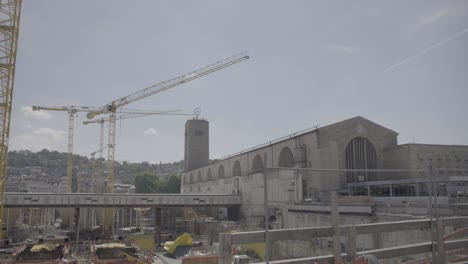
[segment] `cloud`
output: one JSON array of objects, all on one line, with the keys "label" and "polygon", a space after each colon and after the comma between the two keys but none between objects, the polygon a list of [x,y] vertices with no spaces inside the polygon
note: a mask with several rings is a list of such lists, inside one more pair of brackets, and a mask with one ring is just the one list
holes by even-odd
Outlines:
[{"label": "cloud", "polygon": [[52,116],[51,114],[45,111],[33,111],[31,106],[22,106],[20,110],[23,115],[23,116],[35,119],[42,120],[50,120]]},{"label": "cloud", "polygon": [[441,21],[445,19],[456,17],[459,17],[464,15],[466,8],[466,6],[456,6],[452,7],[446,7],[441,9],[433,10],[424,14],[421,15],[417,20],[417,21],[408,27],[408,32],[412,32],[425,26],[433,24]]},{"label": "cloud", "polygon": [[454,39],[459,37],[468,32],[468,28],[466,28],[461,31],[436,43],[420,51],[414,55],[407,57],[403,59],[398,62],[391,65],[384,70],[384,72],[388,72],[393,70],[398,67],[424,54],[429,52],[434,49]]},{"label": "cloud", "polygon": [[326,50],[332,52],[336,52],[350,54],[350,55],[355,54],[361,53],[362,51],[360,48],[344,45],[333,43],[329,43],[323,48]]},{"label": "cloud", "polygon": [[147,128],[143,133],[146,135],[153,135],[157,136],[158,135],[158,131],[154,128]]},{"label": "cloud", "polygon": [[21,134],[15,136],[10,139],[10,146],[12,150],[24,150],[39,151],[43,149],[54,150],[64,150],[66,147],[66,138],[64,130],[58,130],[46,127],[39,127],[37,128],[33,128],[29,133]]}]

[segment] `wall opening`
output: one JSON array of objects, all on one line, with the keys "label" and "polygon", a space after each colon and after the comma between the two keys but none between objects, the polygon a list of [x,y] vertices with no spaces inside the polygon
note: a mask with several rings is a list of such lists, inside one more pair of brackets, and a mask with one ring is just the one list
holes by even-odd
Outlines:
[{"label": "wall opening", "polygon": [[252,171],[253,173],[258,172],[262,170],[263,170],[263,160],[258,154],[254,157],[252,167]]},{"label": "wall opening", "polygon": [[207,172],[207,180],[210,181],[212,180],[212,172],[210,167]]},{"label": "wall opening", "polygon": [[224,178],[225,178],[225,173],[223,165],[220,165],[219,169],[218,167],[218,177],[219,179]]},{"label": "wall opening", "polygon": [[[377,169],[377,158],[375,149],[371,142],[365,138],[361,137],[356,137],[349,142],[346,148],[346,169]],[[360,182],[371,181],[375,180],[375,172],[347,172],[347,182]]]},{"label": "wall opening", "polygon": [[236,161],[234,164],[233,169],[232,176],[240,176],[241,174],[241,166],[239,161]]},{"label": "wall opening", "polygon": [[294,159],[293,154],[290,148],[288,147],[284,147],[280,152],[278,162],[278,167],[294,167]]}]

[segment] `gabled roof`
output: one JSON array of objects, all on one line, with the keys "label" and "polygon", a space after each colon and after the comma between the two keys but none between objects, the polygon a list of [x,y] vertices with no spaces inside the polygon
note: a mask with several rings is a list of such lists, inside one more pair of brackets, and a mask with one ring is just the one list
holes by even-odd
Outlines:
[{"label": "gabled roof", "polygon": [[394,131],[379,124],[365,118],[361,116],[356,116],[348,119],[347,119],[319,128],[320,129],[322,129],[338,125],[344,123],[346,123],[356,121],[362,121],[370,123],[384,130],[386,130],[390,133],[397,135],[400,134]]}]

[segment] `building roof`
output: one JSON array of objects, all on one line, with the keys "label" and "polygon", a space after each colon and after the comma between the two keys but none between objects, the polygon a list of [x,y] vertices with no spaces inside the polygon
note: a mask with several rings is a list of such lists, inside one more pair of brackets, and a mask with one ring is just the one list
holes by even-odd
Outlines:
[{"label": "building roof", "polygon": [[361,116],[357,116],[347,119],[321,127],[321,129],[323,129],[331,127],[345,123],[347,123],[355,121],[362,121],[366,122],[371,123],[376,126],[382,129],[386,130],[391,133],[397,135],[399,135],[399,133],[395,132],[395,131],[381,125],[372,121]]},{"label": "building roof", "polygon": [[248,149],[225,156],[210,163],[211,164],[237,156],[243,154],[257,150],[266,147],[294,138],[310,133],[314,133],[322,129],[327,128],[347,122],[358,121],[362,121],[371,123],[393,134],[398,135],[398,133],[392,130],[382,126],[365,118],[361,116],[355,116],[357,117],[350,118],[345,120],[330,124],[320,128],[318,126],[305,129],[301,130],[285,136],[272,140],[262,144],[257,145]]}]

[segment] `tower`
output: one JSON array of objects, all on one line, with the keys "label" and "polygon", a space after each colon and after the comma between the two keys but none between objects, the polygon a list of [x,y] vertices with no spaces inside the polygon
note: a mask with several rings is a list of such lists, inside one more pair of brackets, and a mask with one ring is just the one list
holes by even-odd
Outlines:
[{"label": "tower", "polygon": [[191,170],[197,168],[207,165],[209,162],[209,122],[206,120],[196,118],[196,119],[187,120],[185,127],[185,156],[184,160],[185,164],[185,171]]}]

